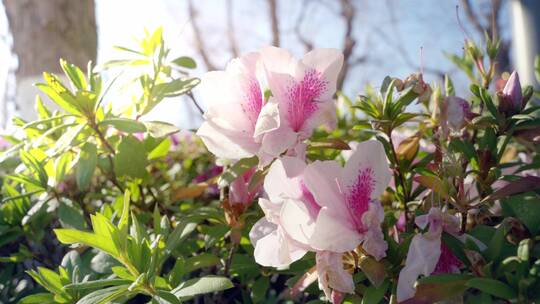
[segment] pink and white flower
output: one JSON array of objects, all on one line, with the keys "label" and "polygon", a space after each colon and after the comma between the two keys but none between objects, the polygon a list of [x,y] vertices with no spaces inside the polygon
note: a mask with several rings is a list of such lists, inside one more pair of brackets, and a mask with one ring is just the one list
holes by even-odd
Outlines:
[{"label": "pink and white flower", "polygon": [[301,60],[297,60],[286,50],[274,47],[268,47],[261,50],[269,88],[273,94],[268,103],[277,105],[279,109],[280,123],[279,128],[268,134],[263,140],[263,151],[274,156],[310,137],[314,128],[324,124],[334,128],[336,120],[336,106],[333,98],[336,91],[336,82],[343,63],[343,56],[340,50],[334,49],[316,49],[304,55]]},{"label": "pink and white flower", "polygon": [[197,132],[210,152],[219,158],[236,160],[257,155],[261,147],[261,142],[264,138],[264,134],[279,127],[279,115],[277,107],[273,105],[266,105],[264,99],[264,88],[263,84],[264,76],[259,53],[249,53],[239,58],[233,59],[227,66],[226,71],[213,71],[205,74],[201,81],[200,90],[204,102],[208,105],[208,109],[204,115],[205,120]]},{"label": "pink and white flower", "polygon": [[264,182],[264,189],[268,198],[259,198],[259,204],[266,215],[255,224],[250,232],[250,239],[255,248],[255,259],[260,265],[276,267],[284,267],[301,258],[307,251],[312,250],[308,241],[313,231],[314,222],[320,207],[305,186],[303,180],[303,175],[306,165],[303,161],[297,158],[285,156],[275,161],[271,166]]},{"label": "pink and white flower", "polygon": [[384,257],[387,247],[381,228],[381,224],[384,218],[384,211],[378,199],[387,187],[391,178],[388,162],[382,144],[377,141],[367,141],[359,144],[343,168],[334,161],[317,161],[309,165],[304,172],[304,181],[307,187],[321,207],[308,242],[310,246],[319,251],[328,251],[341,253],[353,250],[361,243],[364,250],[378,260]]},{"label": "pink and white flower", "polygon": [[413,237],[407,255],[405,266],[401,271],[398,279],[397,294],[397,301],[402,302],[415,296],[415,283],[420,275],[428,276],[433,274],[450,273],[459,272],[459,269],[462,265],[461,261],[457,259],[447,246],[442,243],[441,239],[443,231],[462,239],[459,235],[459,218],[442,211],[440,208],[432,207],[428,214],[419,216],[415,219],[415,224],[423,230],[429,225],[428,231],[423,234],[418,234]]}]

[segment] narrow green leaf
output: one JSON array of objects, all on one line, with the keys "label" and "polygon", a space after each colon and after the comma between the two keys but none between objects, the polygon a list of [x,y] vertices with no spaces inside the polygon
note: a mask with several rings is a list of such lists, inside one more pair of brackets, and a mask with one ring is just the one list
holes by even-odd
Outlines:
[{"label": "narrow green leaf", "polygon": [[509,300],[515,299],[517,296],[516,291],[509,286],[502,282],[497,280],[486,278],[474,278],[469,280],[466,284],[467,287],[474,288],[497,297]]},{"label": "narrow green leaf", "polygon": [[201,294],[215,292],[235,287],[232,283],[228,278],[216,276],[207,276],[205,277],[195,278],[184,282],[172,291],[173,294],[181,298],[185,297],[189,297]]}]

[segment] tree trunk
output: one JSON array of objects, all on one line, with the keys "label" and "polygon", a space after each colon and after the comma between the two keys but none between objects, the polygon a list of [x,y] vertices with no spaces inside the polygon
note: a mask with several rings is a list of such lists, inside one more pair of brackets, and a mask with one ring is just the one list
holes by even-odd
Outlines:
[{"label": "tree trunk", "polygon": [[42,72],[47,71],[60,74],[59,58],[63,58],[85,70],[89,60],[95,62],[97,54],[97,33],[94,0],[3,0],[5,9],[13,39],[13,51],[18,59],[18,68],[15,74],[17,83],[17,94],[16,99],[18,114],[27,120],[35,117],[34,110],[34,100],[37,90],[31,85],[41,80]]}]

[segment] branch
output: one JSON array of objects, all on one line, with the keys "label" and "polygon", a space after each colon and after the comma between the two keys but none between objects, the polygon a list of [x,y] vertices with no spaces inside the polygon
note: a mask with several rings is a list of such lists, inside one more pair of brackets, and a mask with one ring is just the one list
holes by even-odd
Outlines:
[{"label": "branch", "polygon": [[192,0],[188,0],[188,11],[189,19],[191,20],[191,24],[193,29],[196,46],[198,52],[206,66],[208,70],[215,70],[216,68],[215,64],[211,61],[208,55],[206,47],[204,43],[200,29],[196,21],[197,16],[197,12],[193,5]]},{"label": "branch", "polygon": [[277,0],[268,0],[269,9],[271,25],[272,35],[272,45],[278,47],[280,46],[280,37],[278,20],[277,11]]},{"label": "branch", "polygon": [[356,44],[356,40],[354,39],[352,33],[353,27],[353,23],[356,14],[356,10],[354,6],[350,0],[340,0],[341,10],[341,15],[345,21],[344,45],[343,47],[344,65],[340,74],[337,81],[337,90],[342,90],[343,85],[350,68],[350,58],[353,53],[354,48]]},{"label": "branch", "polygon": [[235,35],[234,25],[233,10],[233,5],[232,0],[227,0],[226,3],[226,12],[227,32],[227,36],[229,41],[230,47],[231,52],[234,58],[238,57],[239,56],[237,43]]}]

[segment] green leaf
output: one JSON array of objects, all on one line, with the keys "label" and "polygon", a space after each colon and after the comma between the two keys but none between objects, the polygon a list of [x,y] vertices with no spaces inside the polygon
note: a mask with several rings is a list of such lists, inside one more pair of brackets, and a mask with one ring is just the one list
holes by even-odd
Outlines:
[{"label": "green leaf", "polygon": [[36,87],[44,93],[54,102],[61,108],[65,111],[75,115],[80,115],[81,113],[76,100],[74,96],[62,85],[60,81],[57,77],[53,75],[48,73],[44,73],[44,77],[47,83],[48,84],[40,83],[36,84]]},{"label": "green leaf", "polygon": [[493,279],[485,278],[474,278],[469,280],[466,284],[467,287],[474,288],[497,297],[509,300],[514,299],[517,297],[516,291],[509,286],[502,282]]},{"label": "green leaf", "polygon": [[60,59],[60,64],[64,72],[69,79],[73,86],[77,89],[81,90],[85,90],[87,86],[87,85],[84,73],[76,66],[67,62],[63,59]]},{"label": "green leaf", "polygon": [[55,234],[60,242],[66,244],[71,244],[78,243],[93,247],[101,250],[113,256],[117,256],[117,250],[115,244],[111,240],[111,239],[104,236],[89,232],[80,231],[71,229],[54,229]]},{"label": "green leaf", "polygon": [[129,226],[130,203],[131,199],[130,200],[131,194],[129,190],[130,189],[126,189],[124,194],[123,201],[123,207],[121,217],[118,224],[118,230],[120,230],[121,236],[123,238],[127,238],[127,234]]},{"label": "green leaf", "polygon": [[503,209],[507,216],[514,216],[518,218],[525,225],[532,235],[535,235],[540,232],[540,196],[539,196],[533,192],[522,193],[524,194],[515,195],[506,199],[501,200],[501,205]]},{"label": "green leaf", "polygon": [[171,145],[171,141],[168,139],[164,139],[154,148],[150,151],[148,155],[148,159],[151,160],[161,158],[167,156],[170,150]]},{"label": "green leaf", "polygon": [[197,66],[195,61],[190,57],[185,56],[181,56],[173,60],[172,63],[178,66],[190,69],[195,69]]},{"label": "green leaf", "polygon": [[103,289],[97,290],[85,296],[79,300],[76,304],[102,304],[109,303],[113,300],[121,296],[126,295],[129,293],[128,289],[129,285],[121,285],[119,286],[114,286]]},{"label": "green leaf", "polygon": [[54,295],[50,293],[36,293],[38,294],[33,294],[25,297],[18,302],[20,304],[42,304],[55,303],[54,299]]},{"label": "green leaf", "polygon": [[154,295],[153,298],[158,304],[180,304],[181,302],[175,295],[170,292],[166,290],[157,290],[157,295]]},{"label": "green leaf", "polygon": [[455,96],[455,91],[453,83],[449,75],[447,74],[446,73],[444,77],[445,87],[445,92],[447,96]]},{"label": "green leaf", "polygon": [[182,298],[186,297],[190,297],[201,294],[215,292],[224,290],[235,287],[232,283],[228,278],[217,276],[207,276],[205,277],[195,278],[184,282],[171,292],[178,297]]},{"label": "green leaf", "polygon": [[383,284],[378,287],[375,287],[371,286],[366,289],[363,295],[361,304],[378,304],[384,297],[389,285],[389,281],[386,280]]},{"label": "green leaf", "polygon": [[81,147],[79,154],[79,160],[76,171],[76,181],[79,189],[83,191],[87,189],[90,184],[92,178],[94,174],[95,169],[97,165],[97,148],[95,144],[87,142]]},{"label": "green leaf", "polygon": [[185,260],[185,266],[183,270],[183,274],[186,274],[195,270],[202,268],[214,266],[219,264],[220,263],[220,259],[214,255],[207,253],[202,253],[202,254],[192,257],[189,258]]},{"label": "green leaf", "polygon": [[130,284],[133,281],[122,279],[102,279],[100,280],[88,281],[69,284],[65,286],[64,285],[64,289],[82,290],[91,289],[100,289],[104,287],[110,286],[114,286]]},{"label": "green leaf", "polygon": [[180,131],[177,127],[172,124],[164,122],[156,121],[150,121],[148,122],[144,122],[144,124],[148,132],[152,137],[157,138],[165,137],[171,135]]},{"label": "green leaf", "polygon": [[184,221],[179,223],[178,223],[167,239],[165,251],[163,255],[162,259],[165,259],[169,255],[186,239],[188,235],[194,231],[197,226],[197,223]]},{"label": "green leaf", "polygon": [[84,128],[87,124],[80,124],[75,126],[68,129],[58,140],[54,148],[55,154],[63,153],[66,150],[70,148],[75,140],[79,134]]},{"label": "green leaf", "polygon": [[117,130],[128,133],[133,133],[144,132],[147,130],[145,126],[143,123],[136,120],[125,118],[110,118],[104,120],[100,122],[100,125],[110,125],[117,129]]},{"label": "green leaf", "polygon": [[[190,91],[196,86],[200,83],[200,79],[196,78],[180,78],[171,81],[167,83],[162,83],[155,86],[156,94],[161,94],[166,97],[173,97],[177,96],[182,95]],[[145,113],[149,112],[147,110]]]},{"label": "green leaf", "polygon": [[143,143],[132,136],[127,136],[122,138],[118,146],[118,152],[115,156],[114,161],[114,168],[117,176],[121,177],[144,178],[147,173],[146,171],[147,161],[147,154]]}]

